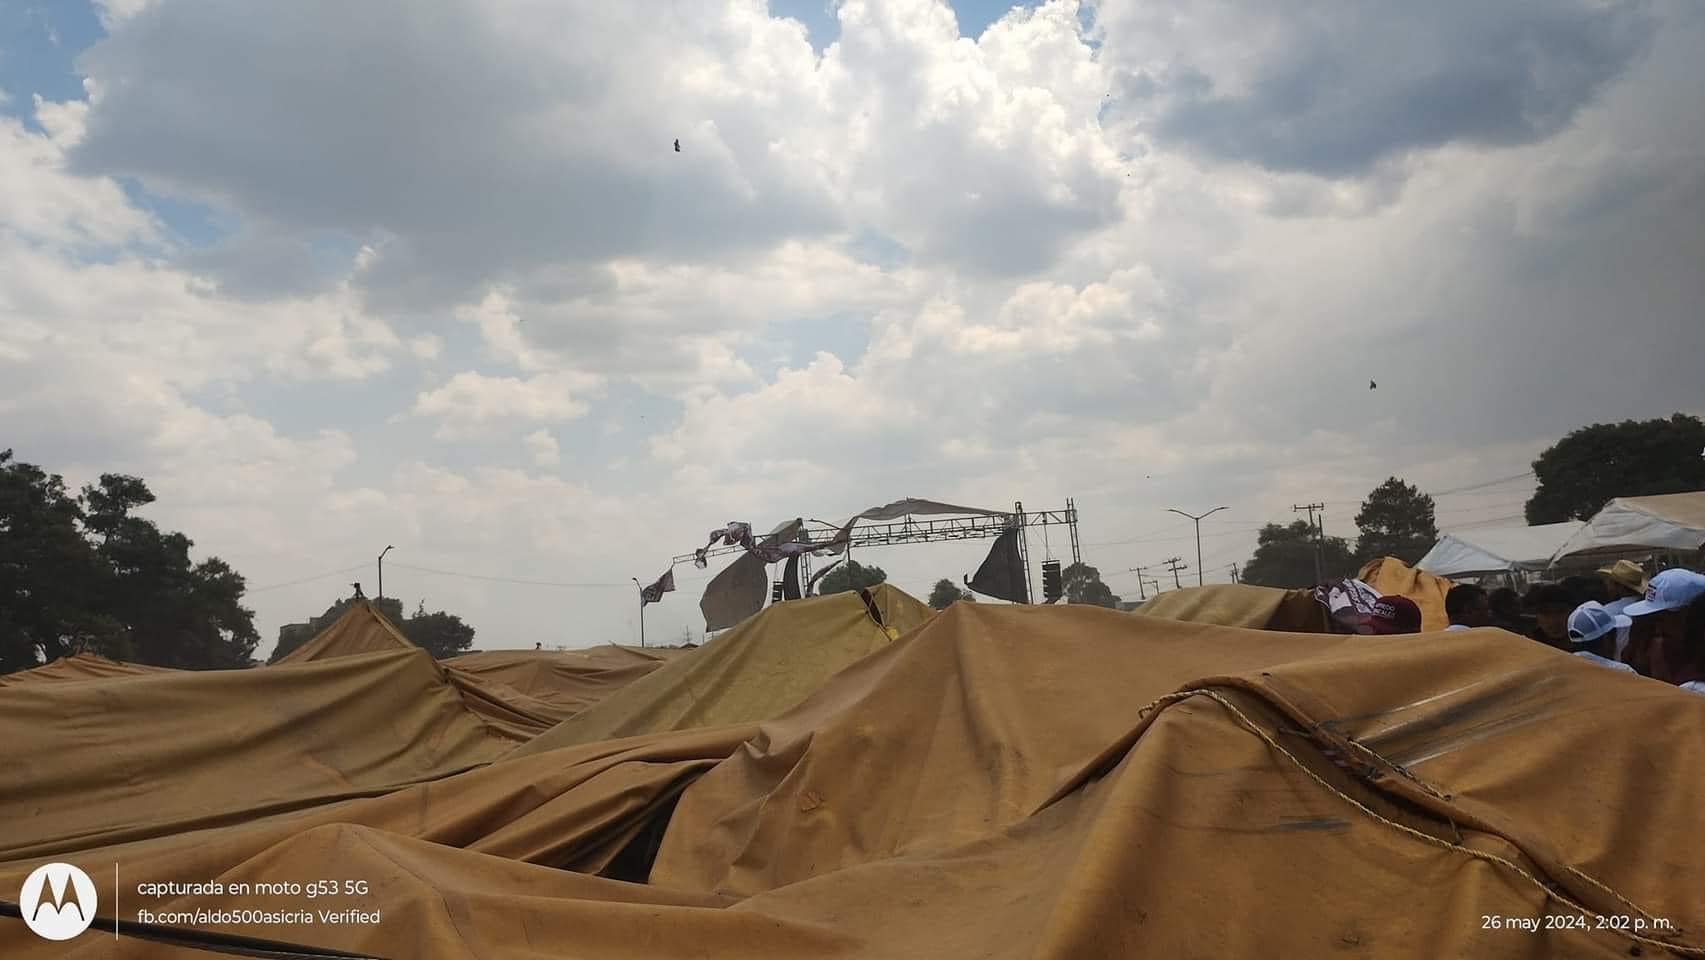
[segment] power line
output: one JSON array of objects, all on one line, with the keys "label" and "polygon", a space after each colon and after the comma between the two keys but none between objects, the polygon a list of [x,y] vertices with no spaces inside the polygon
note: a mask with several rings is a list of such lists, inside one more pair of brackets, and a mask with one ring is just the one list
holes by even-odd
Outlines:
[{"label": "power line", "polygon": [[250,594],[268,591],[312,582],[323,579],[366,569],[367,564],[363,563],[338,570],[331,571],[295,580],[259,587],[246,589],[245,593]]},{"label": "power line", "polygon": [[1430,494],[1434,498],[1453,495],[1528,478],[1535,475],[1534,470],[1530,469],[1519,474],[1445,490]]},{"label": "power line", "polygon": [[411,571],[484,581],[544,586],[578,588],[629,588],[627,583],[564,582],[490,576],[436,569],[393,562],[393,566]]}]

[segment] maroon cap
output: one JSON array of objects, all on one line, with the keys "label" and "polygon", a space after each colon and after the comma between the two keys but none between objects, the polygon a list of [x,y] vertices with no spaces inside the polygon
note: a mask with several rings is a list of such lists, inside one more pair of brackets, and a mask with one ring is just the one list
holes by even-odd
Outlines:
[{"label": "maroon cap", "polygon": [[1416,633],[1421,629],[1422,617],[1418,606],[1409,598],[1397,595],[1381,596],[1375,603],[1365,623],[1371,632],[1377,634],[1393,634]]}]

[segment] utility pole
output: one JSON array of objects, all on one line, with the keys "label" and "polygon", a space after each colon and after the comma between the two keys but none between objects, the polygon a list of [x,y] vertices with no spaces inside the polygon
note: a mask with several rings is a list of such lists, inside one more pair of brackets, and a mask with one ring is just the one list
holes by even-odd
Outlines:
[{"label": "utility pole", "polygon": [[1126,572],[1134,572],[1138,573],[1139,595],[1140,600],[1146,600],[1144,572],[1146,568],[1142,567],[1127,568]]},{"label": "utility pole", "polygon": [[1239,569],[1237,563],[1233,563],[1229,565],[1233,584],[1237,584],[1240,583],[1239,576]]},{"label": "utility pole", "polygon": [[644,596],[644,587],[637,578],[629,578],[634,581],[640,593],[639,624],[641,647],[645,648],[646,645],[644,627],[644,608],[646,604]]},{"label": "utility pole", "polygon": [[1193,515],[1177,509],[1168,508],[1168,512],[1172,512],[1191,519],[1195,526],[1198,579],[1198,586],[1204,586],[1204,572],[1202,568],[1202,560],[1200,530],[1200,521],[1210,515],[1221,510],[1228,509],[1224,505],[1213,509],[1201,515]]},{"label": "utility pole", "polygon": [[1173,574],[1175,579],[1175,588],[1181,589],[1181,583],[1179,579],[1179,571],[1188,568],[1188,564],[1182,563],[1181,558],[1176,556],[1165,561],[1165,564]]},{"label": "utility pole", "polygon": [[[1303,505],[1293,505],[1293,513],[1307,511],[1311,530],[1315,533],[1315,548],[1314,552],[1315,584],[1323,583],[1323,524],[1324,504],[1316,502]],[[1320,511],[1320,523],[1316,525],[1315,512]]]},{"label": "utility pole", "polygon": [[384,599],[383,584],[383,558],[394,546],[388,545],[377,557],[378,573],[378,599]]}]

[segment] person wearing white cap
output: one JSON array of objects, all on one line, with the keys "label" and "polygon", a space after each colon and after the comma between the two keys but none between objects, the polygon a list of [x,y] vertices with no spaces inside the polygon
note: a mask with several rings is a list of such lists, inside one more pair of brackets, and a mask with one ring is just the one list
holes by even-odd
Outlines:
[{"label": "person wearing white cap", "polygon": [[[1669,682],[1672,669],[1670,662],[1676,658],[1684,633],[1687,606],[1696,598],[1705,594],[1705,576],[1679,567],[1659,572],[1650,579],[1645,598],[1625,608],[1624,615],[1635,618],[1652,618],[1651,642],[1641,645],[1649,648],[1640,654],[1649,661],[1649,675]],[[1644,662],[1631,650],[1628,655],[1631,662]]]},{"label": "person wearing white cap", "polygon": [[1672,679],[1682,689],[1705,696],[1705,593],[1701,593],[1685,609],[1683,635],[1675,659],[1678,663]]},{"label": "person wearing white cap", "polygon": [[1624,615],[1613,614],[1596,601],[1589,601],[1578,606],[1569,616],[1567,632],[1575,655],[1606,667],[1631,673],[1636,672],[1631,666],[1611,658],[1616,645],[1617,634],[1626,632],[1632,624],[1632,619]]}]

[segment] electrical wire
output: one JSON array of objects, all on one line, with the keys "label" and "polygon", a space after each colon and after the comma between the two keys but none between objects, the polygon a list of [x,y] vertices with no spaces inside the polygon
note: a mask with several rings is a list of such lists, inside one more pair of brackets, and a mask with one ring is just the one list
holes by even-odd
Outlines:
[{"label": "electrical wire", "polygon": [[245,589],[245,594],[253,594],[312,582],[335,576],[364,570],[368,564],[364,563],[295,580],[258,587]]},{"label": "electrical wire", "polygon": [[412,571],[481,581],[570,588],[629,588],[629,584],[623,583],[575,582],[565,582],[491,576],[451,571],[393,562],[395,567]]}]

